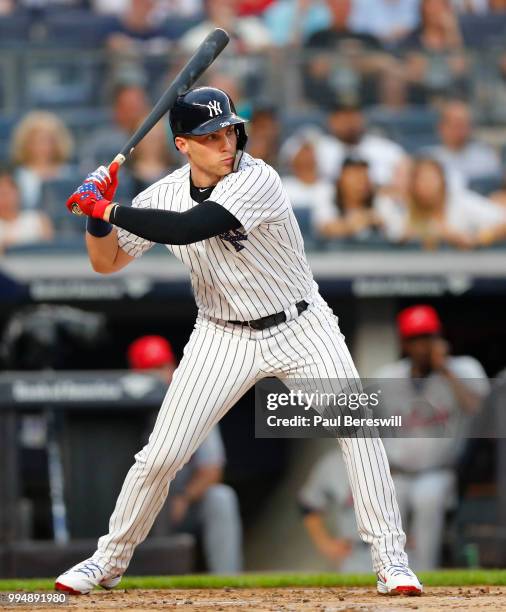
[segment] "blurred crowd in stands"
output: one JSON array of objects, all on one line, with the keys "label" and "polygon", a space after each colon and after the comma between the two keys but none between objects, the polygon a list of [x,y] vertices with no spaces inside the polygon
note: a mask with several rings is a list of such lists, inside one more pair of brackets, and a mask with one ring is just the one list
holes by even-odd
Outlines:
[{"label": "blurred crowd in stands", "polygon": [[[451,248],[466,249],[501,245],[506,239],[506,110],[506,0],[0,0],[0,163],[0,251],[44,243],[75,247],[83,233],[82,220],[68,215],[63,202],[88,172],[113,159],[185,60],[213,27],[224,27],[231,35],[231,45],[201,82],[225,89],[236,102],[240,113],[249,118],[249,153],[270,163],[281,173],[309,248],[360,247]],[[137,147],[121,178],[118,200],[127,204],[134,195],[183,162],[173,146],[167,123],[162,121]]]}]

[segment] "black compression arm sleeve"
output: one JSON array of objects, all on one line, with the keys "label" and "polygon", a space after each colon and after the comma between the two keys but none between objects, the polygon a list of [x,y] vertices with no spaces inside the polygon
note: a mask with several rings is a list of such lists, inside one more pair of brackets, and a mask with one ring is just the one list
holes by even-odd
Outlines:
[{"label": "black compression arm sleeve", "polygon": [[191,209],[182,213],[147,208],[143,209],[117,205],[113,208],[110,220],[113,224],[149,241],[162,244],[183,245],[204,240],[230,230],[239,228],[241,224],[232,214],[219,204],[211,201],[206,201],[195,206]]}]

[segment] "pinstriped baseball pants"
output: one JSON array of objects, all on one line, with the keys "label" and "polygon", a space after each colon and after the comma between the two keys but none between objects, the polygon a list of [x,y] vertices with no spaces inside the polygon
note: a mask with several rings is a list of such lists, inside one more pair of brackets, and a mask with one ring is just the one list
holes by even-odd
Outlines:
[{"label": "pinstriped baseball pants", "polygon": [[[231,324],[221,324],[199,317],[159,412],[153,431],[146,445],[135,457],[135,463],[128,472],[109,523],[109,533],[100,538],[95,556],[110,574],[121,574],[126,570],[137,545],[145,539],[167,496],[170,482],[204,439],[209,431],[249,388],[262,378],[272,376],[287,380],[293,378],[358,379],[358,375],[337,323],[337,319],[321,297],[317,294],[308,309],[297,318],[265,330],[259,331]],[[371,545],[373,566],[375,572],[390,564],[408,564],[404,550],[405,538],[386,455],[380,438],[339,438],[353,495],[358,528],[361,538]]]}]

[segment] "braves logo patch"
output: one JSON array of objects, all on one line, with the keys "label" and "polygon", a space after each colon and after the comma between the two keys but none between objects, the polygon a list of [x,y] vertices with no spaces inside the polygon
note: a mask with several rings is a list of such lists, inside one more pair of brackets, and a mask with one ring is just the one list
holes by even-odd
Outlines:
[{"label": "braves logo patch", "polygon": [[243,233],[238,230],[230,230],[219,235],[219,237],[222,241],[229,242],[233,247],[237,253],[246,247],[240,242],[248,239],[248,235]]}]

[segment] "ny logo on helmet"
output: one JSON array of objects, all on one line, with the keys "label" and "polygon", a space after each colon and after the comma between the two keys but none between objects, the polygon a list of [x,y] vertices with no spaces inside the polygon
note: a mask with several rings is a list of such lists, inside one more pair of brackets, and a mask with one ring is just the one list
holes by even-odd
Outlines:
[{"label": "ny logo on helmet", "polygon": [[208,109],[209,109],[210,117],[216,116],[222,114],[221,103],[216,100],[212,100],[214,101],[209,101],[207,105]]}]

